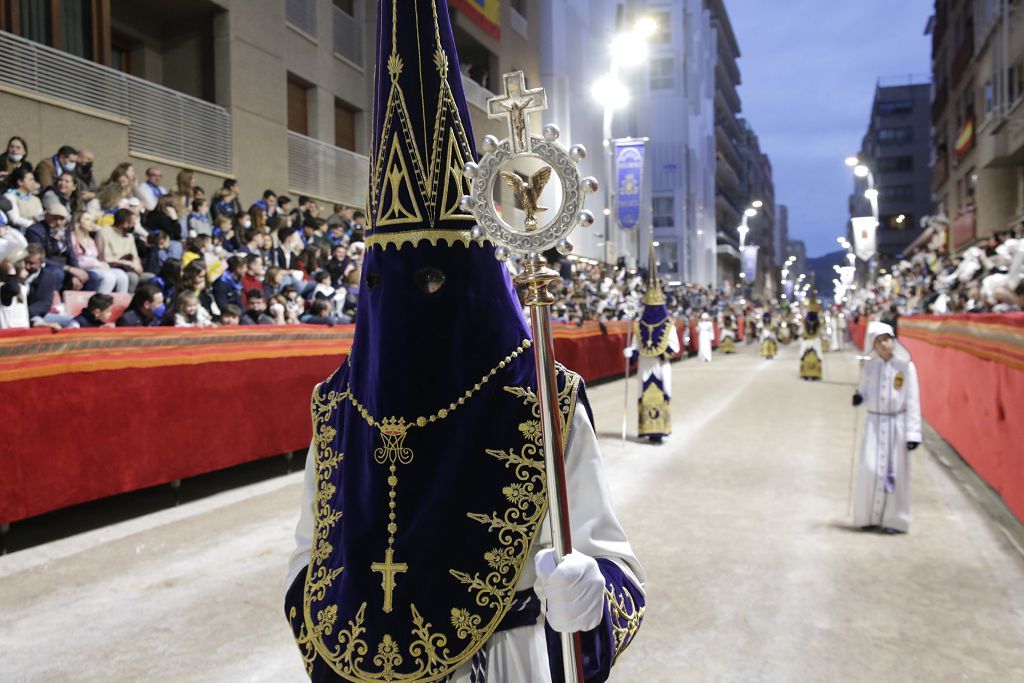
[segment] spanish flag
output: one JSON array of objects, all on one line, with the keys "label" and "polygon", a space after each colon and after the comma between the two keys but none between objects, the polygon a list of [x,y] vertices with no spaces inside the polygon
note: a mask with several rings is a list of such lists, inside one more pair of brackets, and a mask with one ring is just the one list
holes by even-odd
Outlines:
[{"label": "spanish flag", "polygon": [[475,23],[495,39],[500,39],[500,0],[448,0],[451,6],[463,12]]},{"label": "spanish flag", "polygon": [[958,158],[962,158],[969,150],[974,139],[974,124],[973,117],[969,117],[964,124],[956,139],[955,152]]}]

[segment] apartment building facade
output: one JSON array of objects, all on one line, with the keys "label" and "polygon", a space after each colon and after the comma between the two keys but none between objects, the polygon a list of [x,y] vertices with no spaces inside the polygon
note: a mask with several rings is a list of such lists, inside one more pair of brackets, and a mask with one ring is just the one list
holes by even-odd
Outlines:
[{"label": "apartment building facade", "polygon": [[932,139],[932,197],[936,213],[949,219],[948,244],[954,252],[1024,221],[1024,4],[1019,0],[936,0],[934,13],[925,31],[932,35],[932,61],[934,88],[931,105]]},{"label": "apartment building facade", "polygon": [[[26,137],[33,162],[52,153],[67,143],[95,150],[98,172],[107,173],[120,161],[131,160],[139,169],[158,165],[170,179],[182,168],[193,169],[208,192],[229,177],[238,178],[245,202],[255,200],[265,187],[358,207],[365,206],[374,66],[375,3],[369,0],[79,0],[73,3],[47,0],[0,0],[0,52],[10,60],[0,72],[0,121],[5,132]],[[530,25],[529,16],[540,17],[541,0],[521,0],[494,4],[498,11],[481,12],[472,0],[448,1],[457,46],[463,59],[463,80],[477,138],[501,128],[485,114],[486,101],[504,71],[522,69],[534,80],[539,76],[539,27]]]}]

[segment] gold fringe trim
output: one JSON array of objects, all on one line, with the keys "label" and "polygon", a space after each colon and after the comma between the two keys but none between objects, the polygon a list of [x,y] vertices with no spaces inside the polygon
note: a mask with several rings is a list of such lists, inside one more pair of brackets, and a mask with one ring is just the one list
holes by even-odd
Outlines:
[{"label": "gold fringe trim", "polygon": [[460,244],[467,248],[477,243],[471,238],[468,231],[454,230],[423,230],[377,233],[371,234],[365,239],[366,248],[379,247],[385,250],[389,245],[399,249],[408,244],[415,246],[424,241],[428,242],[433,246],[437,246],[440,241],[451,247]]}]

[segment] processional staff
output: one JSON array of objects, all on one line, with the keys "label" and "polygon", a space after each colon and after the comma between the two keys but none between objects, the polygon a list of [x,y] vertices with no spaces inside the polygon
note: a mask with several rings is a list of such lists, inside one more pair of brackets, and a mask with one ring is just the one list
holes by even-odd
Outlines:
[{"label": "processional staff", "polygon": [[[572,549],[562,434],[562,420],[559,408],[555,361],[549,311],[554,299],[548,287],[561,276],[549,267],[541,254],[553,247],[565,256],[573,249],[567,237],[577,225],[590,226],[595,221],[592,212],[583,209],[584,195],[598,190],[597,180],[591,177],[581,178],[577,164],[587,156],[582,144],[567,149],[556,143],[560,132],[554,124],[544,126],[542,136],[532,134],[529,114],[548,109],[544,88],[527,89],[522,70],[503,75],[504,94],[487,100],[489,118],[506,120],[510,134],[502,141],[489,134],[482,139],[483,154],[478,163],[467,163],[463,173],[471,182],[471,195],[463,196],[459,208],[473,213],[478,224],[470,231],[474,240],[493,242],[497,259],[506,261],[513,253],[523,255],[523,271],[514,281],[526,289],[525,303],[530,309],[534,341],[534,351],[549,505],[549,517],[555,555],[559,563]],[[565,681],[584,683],[579,633],[562,633],[561,638]]]}]

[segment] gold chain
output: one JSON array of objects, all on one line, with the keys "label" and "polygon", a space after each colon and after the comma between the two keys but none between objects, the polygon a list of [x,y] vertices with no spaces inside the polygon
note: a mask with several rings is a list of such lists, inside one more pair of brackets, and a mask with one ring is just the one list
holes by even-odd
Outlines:
[{"label": "gold chain", "polygon": [[512,352],[503,359],[474,385],[455,401],[451,402],[447,408],[442,408],[428,417],[421,416],[411,421],[406,421],[402,418],[386,418],[382,420],[374,417],[352,394],[350,386],[346,387],[343,397],[347,399],[369,426],[379,429],[400,423],[405,425],[409,428],[416,426],[421,428],[430,423],[445,419],[486,385],[492,377],[532,346],[532,340],[526,339]]},{"label": "gold chain", "polygon": [[409,429],[426,425],[446,418],[483,388],[498,371],[506,367],[532,345],[531,340],[526,339],[513,352],[508,355],[456,400],[428,417],[421,416],[410,422],[401,417],[375,418],[352,394],[350,385],[346,386],[342,396],[351,404],[370,427],[377,429],[381,437],[382,445],[374,451],[374,460],[380,465],[388,464],[388,537],[384,561],[371,563],[371,572],[381,574],[381,586],[383,590],[383,612],[390,613],[393,609],[393,596],[398,575],[408,572],[409,566],[406,562],[395,562],[395,540],[398,530],[398,509],[397,492],[399,480],[397,465],[412,463],[414,456],[412,448],[406,447],[404,442]]}]

